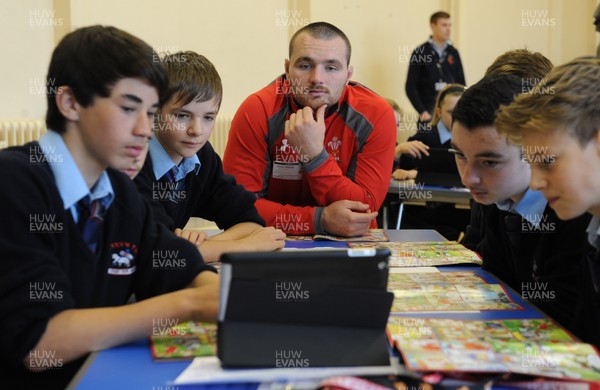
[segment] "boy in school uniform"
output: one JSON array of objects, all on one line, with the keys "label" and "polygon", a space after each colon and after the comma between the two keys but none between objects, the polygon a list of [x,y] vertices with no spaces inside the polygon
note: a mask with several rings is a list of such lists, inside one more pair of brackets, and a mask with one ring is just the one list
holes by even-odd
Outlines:
[{"label": "boy in school uniform", "polygon": [[[149,153],[142,169],[134,180],[141,194],[152,203],[155,217],[170,229],[183,228],[190,217],[199,217],[216,222],[223,233],[202,241],[198,248],[206,261],[216,261],[223,252],[256,250],[271,251],[283,248],[285,235],[281,230],[272,227],[264,228],[265,223],[254,206],[256,196],[235,183],[233,176],[224,174],[221,160],[208,141],[218,113],[222,97],[222,82],[212,63],[203,56],[191,51],[170,54],[161,59],[167,72],[169,85],[158,115],[153,137],[149,145]],[[183,231],[178,233],[187,238],[192,232]]]},{"label": "boy in school uniform", "polygon": [[580,268],[574,260],[582,255],[585,242],[583,237],[589,218],[585,216],[566,222],[559,220],[540,192],[529,188],[531,173],[529,165],[523,158],[521,148],[508,142],[507,137],[498,133],[494,124],[496,112],[501,105],[509,104],[523,90],[522,78],[510,75],[494,75],[483,79],[464,93],[453,111],[452,136],[451,142],[456,154],[456,162],[462,182],[470,191],[475,201],[471,209],[471,219],[462,244],[482,255],[484,269],[492,273],[564,326],[568,326],[573,315],[577,300],[577,283]]},{"label": "boy in school uniform", "polygon": [[[0,352],[2,383],[27,388],[65,388],[88,353],[151,335],[157,319],[215,321],[218,307],[218,275],[204,263],[195,246],[177,236],[153,220],[150,206],[140,196],[131,180],[117,170],[130,166],[140,155],[151,134],[153,117],[158,108],[160,94],[166,85],[166,77],[162,65],[152,62],[155,54],[151,47],[139,39],[114,27],[93,26],[79,29],[65,36],[53,53],[48,72],[48,85],[58,85],[58,90],[48,90],[47,132],[39,141],[0,152],[0,245]],[[139,302],[124,305],[133,293]]]},{"label": "boy in school uniform", "polygon": [[[578,233],[588,241],[592,248],[583,258],[582,271],[581,296],[579,309],[574,321],[575,333],[583,340],[600,347],[600,152],[600,69],[600,59],[579,59],[555,68],[528,94],[520,96],[511,104],[501,109],[497,119],[497,128],[513,142],[522,144],[524,153],[531,164],[531,188],[543,193],[550,206],[561,220],[576,221],[589,213],[593,216],[586,233]],[[576,259],[564,259],[573,263]]]},{"label": "boy in school uniform", "polygon": [[[142,169],[145,162],[148,150],[148,142],[144,147],[139,156],[134,160],[132,164],[125,168],[120,170],[128,176],[133,180],[138,174]],[[184,231],[183,229],[176,228],[174,232],[177,236],[184,238],[191,242],[198,247],[201,243],[208,238],[208,233],[201,231],[194,231],[188,230]]]}]

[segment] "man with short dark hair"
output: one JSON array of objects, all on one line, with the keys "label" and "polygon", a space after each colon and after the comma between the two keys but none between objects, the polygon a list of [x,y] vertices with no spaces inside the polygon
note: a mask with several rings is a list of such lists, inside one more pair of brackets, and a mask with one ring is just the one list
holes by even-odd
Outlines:
[{"label": "man with short dark hair", "polygon": [[418,113],[420,122],[427,122],[431,120],[436,97],[439,91],[448,84],[455,83],[466,85],[462,64],[458,50],[449,42],[451,29],[450,14],[439,10],[430,17],[430,25],[432,33],[428,41],[417,47],[412,53],[405,87],[407,95],[413,106]]},{"label": "man with short dark hair", "polygon": [[350,81],[354,69],[349,65],[351,50],[349,40],[343,32],[329,23],[318,22],[307,25],[294,34],[290,43],[290,58],[285,60],[285,73],[268,86],[248,97],[239,108],[233,120],[223,161],[225,171],[235,176],[238,182],[257,195],[256,208],[269,225],[278,228],[289,234],[329,233],[344,236],[359,236],[376,225],[375,217],[387,193],[394,155],[396,129],[393,111],[385,99],[358,83]]}]

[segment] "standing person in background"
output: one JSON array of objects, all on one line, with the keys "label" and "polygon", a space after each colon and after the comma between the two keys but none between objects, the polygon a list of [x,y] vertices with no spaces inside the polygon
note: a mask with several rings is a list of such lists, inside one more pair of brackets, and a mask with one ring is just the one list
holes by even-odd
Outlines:
[{"label": "standing person in background", "polygon": [[432,119],[434,104],[437,95],[448,83],[455,83],[466,85],[462,64],[458,50],[449,42],[451,29],[450,14],[440,11],[430,16],[430,23],[432,34],[428,41],[417,47],[412,53],[405,87],[406,93],[414,108],[419,114],[419,128]]}]

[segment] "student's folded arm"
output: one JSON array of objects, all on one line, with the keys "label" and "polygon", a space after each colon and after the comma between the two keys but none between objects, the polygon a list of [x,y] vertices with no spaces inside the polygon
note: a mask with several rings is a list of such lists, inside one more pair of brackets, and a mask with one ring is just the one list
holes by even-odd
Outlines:
[{"label": "student's folded arm", "polygon": [[[42,355],[38,351],[53,351],[56,358],[68,362],[91,352],[107,348],[150,335],[159,319],[174,319],[181,322],[190,320],[216,322],[218,303],[218,277],[212,268],[203,263],[195,247],[187,241],[176,236],[163,225],[154,221],[147,201],[140,200],[139,204],[142,209],[142,230],[137,261],[135,279],[132,288],[136,295],[138,302],[122,306],[85,309],[69,309],[61,311],[50,318],[44,331],[36,345],[30,350],[36,355]],[[170,253],[169,261],[178,260],[177,264],[155,264],[156,253]],[[31,360],[27,355],[22,362],[30,368]],[[69,303],[74,300],[68,297]]]},{"label": "student's folded arm", "polygon": [[580,299],[581,286],[580,281],[582,272],[586,273],[587,266],[584,262],[586,255],[594,249],[589,243],[585,232],[589,224],[591,217],[588,213],[567,221],[560,221],[553,211],[547,205],[541,228],[546,229],[545,233],[540,238],[533,254],[533,262],[535,266],[536,282],[548,283],[547,291],[552,291],[554,296],[550,301],[537,303],[540,308],[562,324],[568,326],[575,316],[577,308],[572,304]]},{"label": "student's folded arm", "polygon": [[250,234],[233,240],[207,240],[197,247],[205,260],[211,262],[218,261],[223,253],[232,252],[265,251],[275,251],[283,248],[285,243],[285,234],[279,230],[272,227],[265,228],[258,226],[258,229],[254,229]]},{"label": "student's folded arm", "polygon": [[[359,146],[360,151],[350,162],[348,171],[345,176],[332,156],[328,155],[319,166],[313,167],[310,161],[305,167],[305,174],[313,196],[318,204],[327,205],[340,200],[350,200],[359,201],[369,205],[372,211],[378,211],[387,193],[390,182],[390,174],[393,165],[396,133],[393,111],[389,107],[373,125],[371,132],[366,138],[363,145]],[[341,156],[346,159],[351,156]]]},{"label": "student's folded arm", "polygon": [[190,285],[200,275],[209,275],[202,278],[216,278],[216,270],[204,262],[196,246],[184,239],[177,236],[164,225],[154,221],[152,211],[148,201],[140,199],[139,203],[142,208],[142,220],[139,224],[142,228],[138,245],[139,251],[134,280],[131,288],[138,299],[145,299],[178,290]]},{"label": "student's folded arm", "polygon": [[[62,311],[50,319],[43,334],[31,352],[35,355],[43,356],[43,351],[52,351],[54,358],[67,362],[77,359],[87,353],[104,349],[151,335],[158,319],[175,319],[179,322],[191,320],[215,322],[218,303],[218,284],[204,280],[198,282],[202,287],[178,291],[128,305],[108,308],[80,309],[73,309]],[[28,369],[36,370],[31,365],[32,361],[29,354],[24,358],[23,363]]]},{"label": "student's folded arm", "polygon": [[246,237],[257,230],[262,228],[262,226],[256,223],[252,222],[243,222],[237,224],[218,234],[210,237],[210,241],[222,241],[237,240]]},{"label": "student's folded arm", "polygon": [[38,360],[50,356],[57,362],[67,363],[92,351],[121,343],[148,334],[152,326],[151,316],[175,316],[185,318],[211,319],[211,302],[205,289],[190,289],[152,300],[124,307],[84,309],[74,309],[79,305],[90,305],[86,296],[73,296],[82,293],[81,289],[75,292],[71,278],[88,276],[69,274],[75,272],[73,263],[68,266],[64,264],[72,254],[73,247],[80,245],[76,236],[68,234],[74,225],[69,210],[64,210],[62,200],[57,190],[47,186],[54,181],[50,171],[43,168],[33,169],[25,164],[22,158],[11,160],[5,153],[0,160],[0,178],[6,191],[0,191],[0,220],[5,221],[0,227],[0,323],[0,349],[3,363],[16,368],[21,365],[36,370],[49,365],[40,365]]}]

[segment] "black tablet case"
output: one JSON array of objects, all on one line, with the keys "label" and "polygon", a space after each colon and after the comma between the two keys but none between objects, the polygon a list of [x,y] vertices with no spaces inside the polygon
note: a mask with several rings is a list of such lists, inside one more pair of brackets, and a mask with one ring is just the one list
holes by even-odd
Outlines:
[{"label": "black tablet case", "polygon": [[417,167],[418,171],[415,182],[429,186],[435,186],[451,188],[456,187],[463,187],[459,173],[455,161],[455,154],[448,149],[442,148],[429,148],[429,156],[424,156]]},{"label": "black tablet case", "polygon": [[[226,269],[230,263],[230,279],[227,297],[226,309],[220,320],[218,330],[218,355],[224,367],[273,367],[364,366],[389,365],[388,343],[385,330],[394,294],[386,292],[389,250],[379,248],[374,255],[350,257],[347,250],[224,254],[221,260]],[[301,283],[302,290],[299,295],[308,294],[308,299],[286,300],[276,299],[277,283]]]}]

